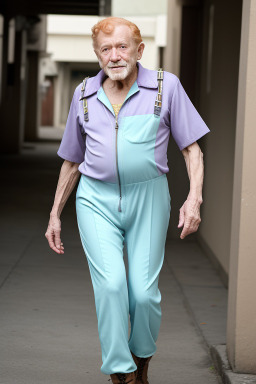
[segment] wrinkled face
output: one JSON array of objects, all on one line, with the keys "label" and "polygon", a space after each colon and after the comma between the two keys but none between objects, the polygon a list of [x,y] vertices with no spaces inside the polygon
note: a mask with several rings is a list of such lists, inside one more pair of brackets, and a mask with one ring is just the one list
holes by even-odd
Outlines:
[{"label": "wrinkled face", "polygon": [[137,45],[132,37],[131,29],[125,25],[117,25],[111,34],[106,34],[100,31],[97,38],[97,44],[95,48],[95,52],[98,58],[100,67],[101,67],[109,78],[113,80],[123,80],[133,73],[132,72],[136,70],[136,63],[142,56],[144,46],[144,42]]}]

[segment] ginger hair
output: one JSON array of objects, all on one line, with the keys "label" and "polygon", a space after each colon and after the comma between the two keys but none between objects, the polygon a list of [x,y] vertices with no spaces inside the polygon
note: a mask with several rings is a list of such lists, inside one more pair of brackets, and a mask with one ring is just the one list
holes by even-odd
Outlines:
[{"label": "ginger hair", "polygon": [[139,28],[133,23],[123,18],[115,17],[108,17],[102,20],[101,20],[96,24],[92,27],[92,35],[93,45],[94,49],[96,47],[97,37],[100,31],[101,31],[106,34],[111,34],[113,31],[116,25],[126,25],[130,28],[132,33],[132,37],[136,44],[141,44],[142,40],[141,34]]}]

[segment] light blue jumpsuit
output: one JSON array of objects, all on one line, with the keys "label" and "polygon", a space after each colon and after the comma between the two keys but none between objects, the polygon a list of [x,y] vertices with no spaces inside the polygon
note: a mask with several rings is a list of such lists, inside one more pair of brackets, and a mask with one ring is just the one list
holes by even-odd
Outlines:
[{"label": "light blue jumpsuit", "polygon": [[[161,295],[158,285],[160,272],[163,264],[166,238],[171,208],[171,201],[166,174],[169,170],[167,163],[167,149],[170,132],[181,150],[210,131],[185,92],[178,78],[173,74],[164,71],[162,106],[159,115],[154,107],[158,91],[157,71],[146,70],[138,63],[138,78],[132,86],[116,120],[113,109],[101,85],[105,76],[102,70],[95,77],[88,80],[85,89],[84,96],[88,104],[88,119],[84,119],[83,104],[80,100],[82,83],[77,87],[72,101],[65,131],[58,153],[64,159],[78,163],[81,176],[76,195],[76,206],[78,226],[82,243],[87,259],[94,291],[99,335],[102,353],[101,373],[110,374],[119,372],[128,373],[137,369],[130,351],[140,357],[152,356],[156,351],[156,346],[161,320]],[[126,243],[128,262],[128,280],[127,282],[123,253],[124,242]],[[129,322],[130,315],[131,331],[128,336]]]}]

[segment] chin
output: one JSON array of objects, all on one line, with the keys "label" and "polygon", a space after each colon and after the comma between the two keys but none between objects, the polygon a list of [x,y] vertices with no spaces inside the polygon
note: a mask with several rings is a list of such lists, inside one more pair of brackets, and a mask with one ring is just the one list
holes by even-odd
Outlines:
[{"label": "chin", "polygon": [[120,81],[125,79],[128,75],[129,74],[109,74],[109,78],[114,81],[115,80]]},{"label": "chin", "polygon": [[113,73],[111,70],[111,69],[106,68],[106,73],[112,81],[113,80],[123,80],[129,75],[129,71],[127,67],[125,68],[119,73]]}]

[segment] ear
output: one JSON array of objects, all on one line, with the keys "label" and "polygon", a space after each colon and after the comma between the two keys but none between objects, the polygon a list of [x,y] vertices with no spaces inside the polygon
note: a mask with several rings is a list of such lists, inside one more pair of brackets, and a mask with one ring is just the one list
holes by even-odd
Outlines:
[{"label": "ear", "polygon": [[138,55],[137,53],[137,60],[140,60],[142,56],[145,46],[145,45],[142,41],[138,46],[137,51]]}]

